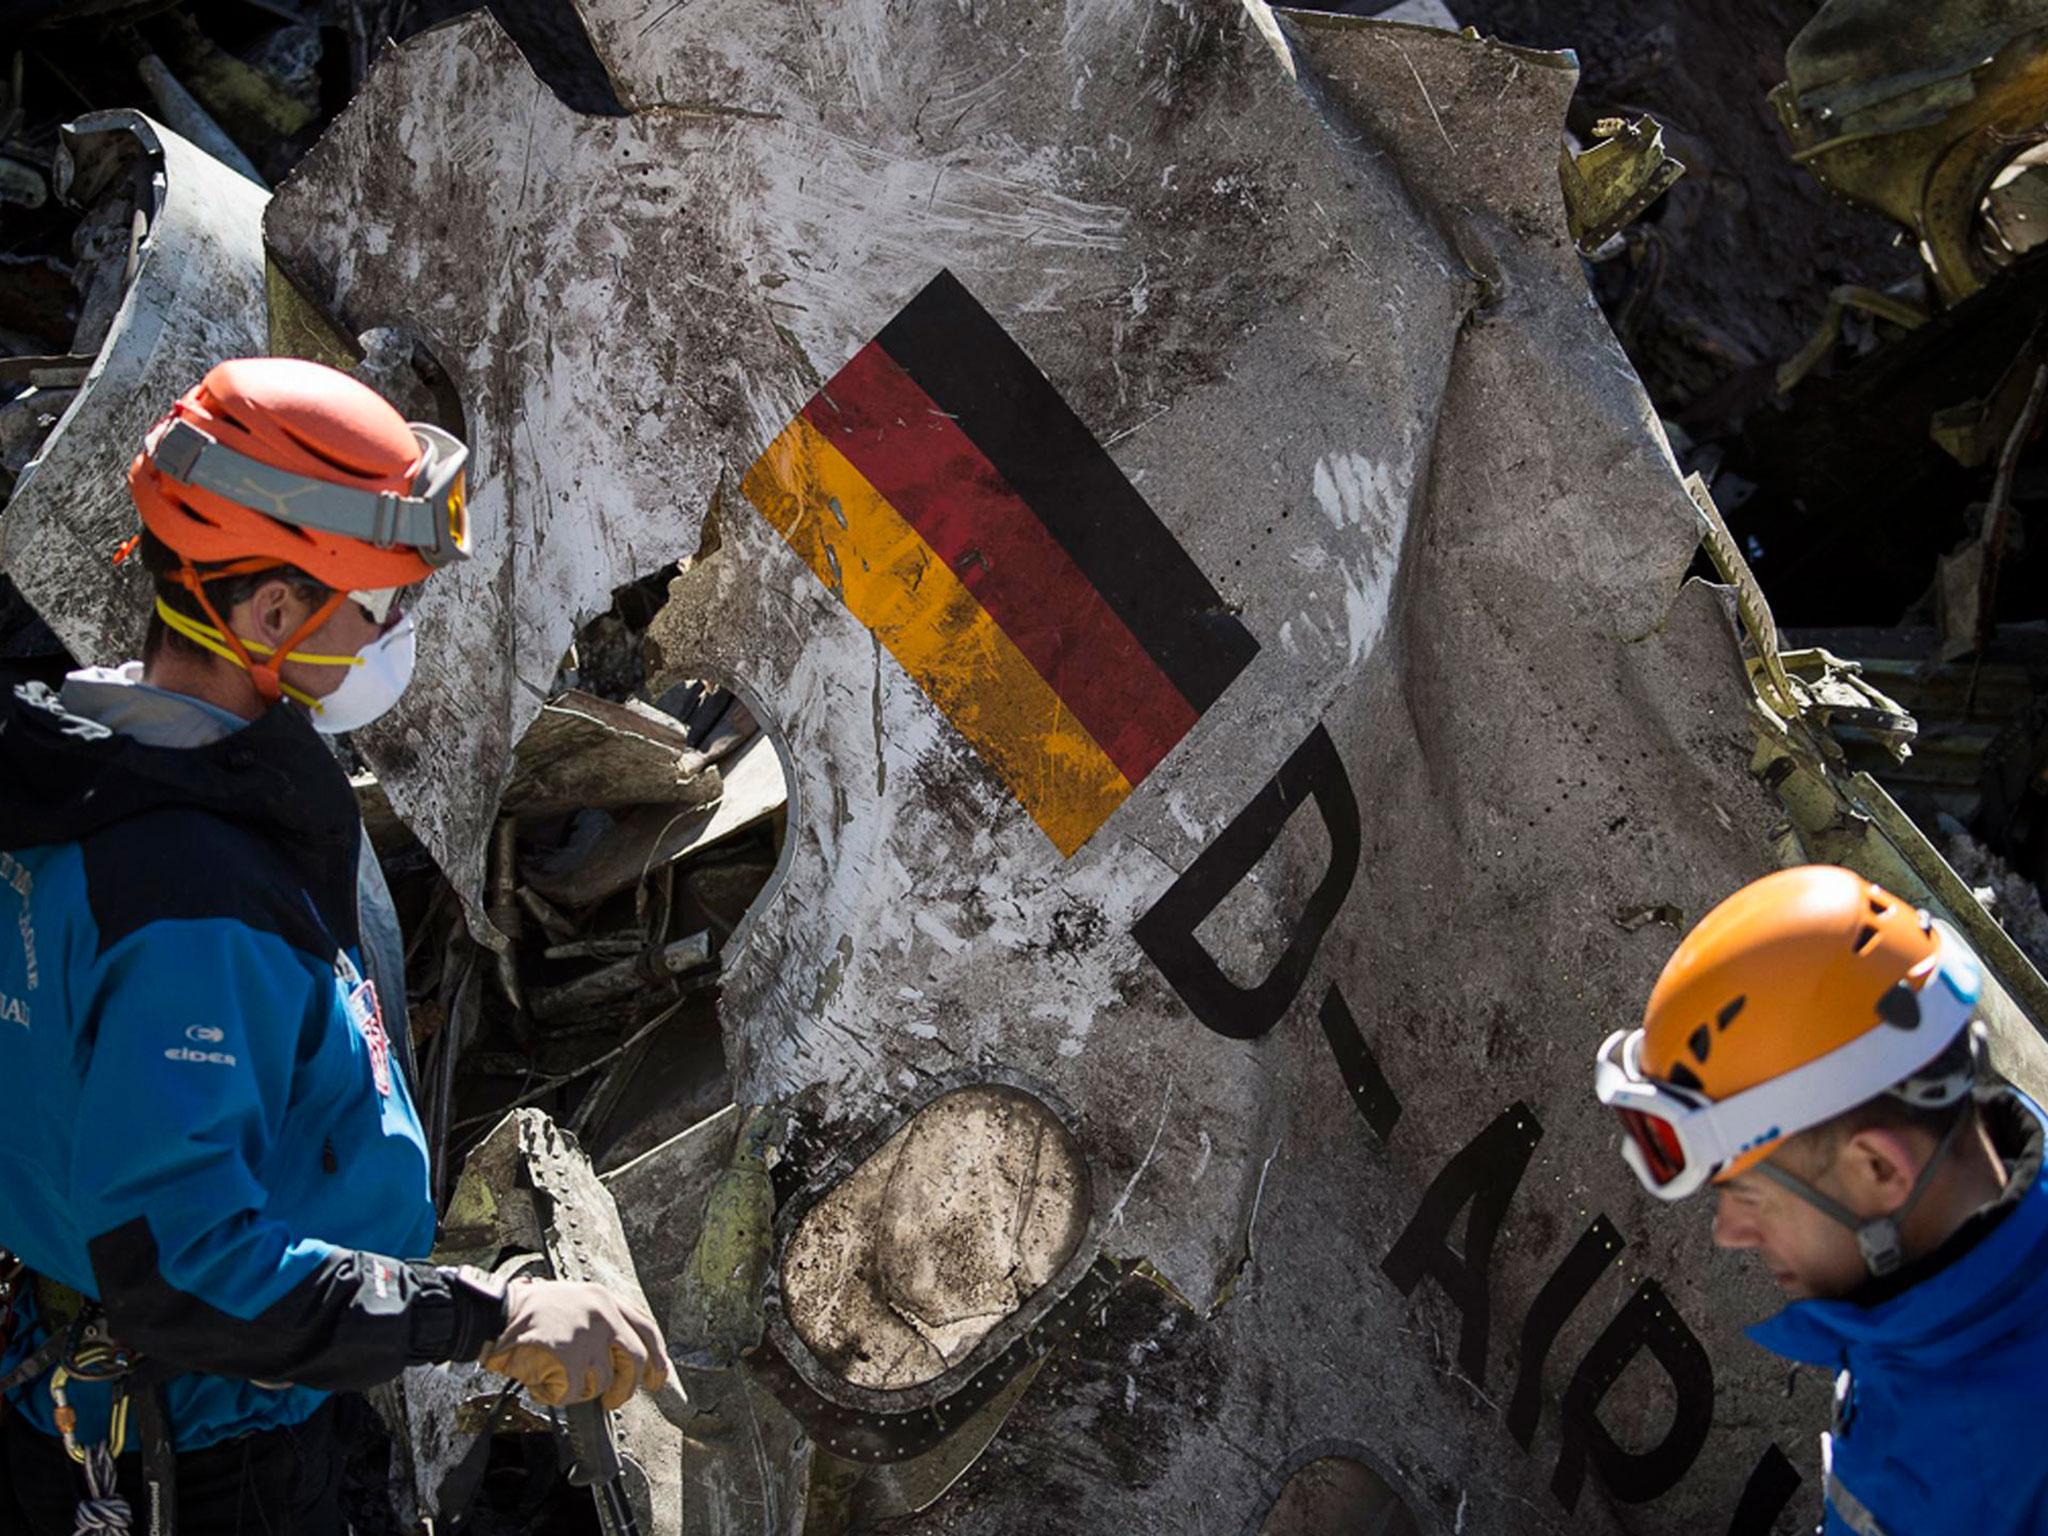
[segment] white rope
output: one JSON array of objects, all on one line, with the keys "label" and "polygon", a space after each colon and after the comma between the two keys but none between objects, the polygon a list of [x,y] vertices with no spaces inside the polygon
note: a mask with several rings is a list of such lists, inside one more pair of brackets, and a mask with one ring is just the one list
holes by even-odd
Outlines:
[{"label": "white rope", "polygon": [[114,1459],[108,1446],[101,1442],[86,1451],[83,1468],[88,1494],[77,1506],[75,1536],[126,1536],[131,1522],[131,1505],[118,1495]]}]

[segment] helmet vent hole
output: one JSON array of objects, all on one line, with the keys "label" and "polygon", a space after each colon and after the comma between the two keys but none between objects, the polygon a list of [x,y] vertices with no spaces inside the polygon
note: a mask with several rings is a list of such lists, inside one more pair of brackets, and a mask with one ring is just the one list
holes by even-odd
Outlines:
[{"label": "helmet vent hole", "polygon": [[292,423],[278,422],[278,429],[298,448],[319,462],[353,479],[380,478],[385,474],[395,477],[405,472],[400,467],[381,471],[376,467],[344,459],[307,434],[293,429]]},{"label": "helmet vent hole", "polygon": [[1880,997],[1877,1003],[1877,1012],[1885,1023],[1904,1030],[1915,1030],[1921,1022],[1921,1006],[1917,995],[1909,984],[1903,981],[1896,984]]},{"label": "helmet vent hole", "polygon": [[1689,1036],[1689,1047],[1695,1059],[1703,1065],[1707,1062],[1712,1043],[1712,1032],[1707,1025],[1701,1024]]},{"label": "helmet vent hole", "polygon": [[1725,1030],[1742,1011],[1746,1005],[1746,995],[1739,995],[1727,1003],[1717,1014],[1717,1028]]},{"label": "helmet vent hole", "polygon": [[1878,931],[1875,926],[1866,924],[1860,929],[1852,946],[1853,951],[1858,954],[1866,952],[1878,939]]},{"label": "helmet vent hole", "polygon": [[1672,1086],[1694,1092],[1704,1092],[1704,1084],[1693,1070],[1681,1061],[1673,1064],[1669,1070],[1667,1080]]}]

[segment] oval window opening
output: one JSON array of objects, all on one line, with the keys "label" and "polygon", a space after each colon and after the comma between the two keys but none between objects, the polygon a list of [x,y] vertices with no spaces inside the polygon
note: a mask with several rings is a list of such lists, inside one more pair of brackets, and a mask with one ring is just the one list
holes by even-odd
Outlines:
[{"label": "oval window opening", "polygon": [[1402,1498],[1377,1471],[1353,1457],[1327,1456],[1308,1462],[1292,1475],[1259,1528],[1259,1536],[1420,1536],[1420,1525]]},{"label": "oval window opening", "polygon": [[781,1293],[791,1327],[823,1364],[852,1385],[883,1390],[915,1386],[941,1376],[1049,1282],[1076,1252],[1087,1229],[1091,1200],[1088,1172],[1080,1147],[1052,1109],[1027,1093],[1008,1086],[978,1085],[947,1093],[918,1111],[863,1163],[820,1198],[793,1231],[781,1261]]}]

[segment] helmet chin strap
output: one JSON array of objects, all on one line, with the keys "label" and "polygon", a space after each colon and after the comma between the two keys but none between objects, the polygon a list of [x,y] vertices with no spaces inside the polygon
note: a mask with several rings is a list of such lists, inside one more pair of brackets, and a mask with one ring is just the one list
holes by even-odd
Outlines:
[{"label": "helmet chin strap", "polygon": [[[228,659],[236,661],[247,673],[265,705],[274,705],[289,691],[304,702],[310,702],[293,690],[288,690],[278,674],[284,661],[296,645],[323,625],[347,599],[347,592],[334,591],[325,602],[315,609],[294,632],[274,648],[266,648],[267,660],[258,663],[241,637],[232,630],[210,601],[199,573],[188,562],[173,574],[188,589],[232,653]],[[251,574],[280,567],[276,561],[255,557],[212,570],[213,580],[226,575]]]},{"label": "helmet chin strap", "polygon": [[1959,1115],[1950,1125],[1916,1179],[1904,1202],[1890,1215],[1867,1219],[1767,1159],[1755,1166],[1761,1174],[1854,1233],[1866,1266],[1873,1277],[1881,1277],[1896,1271],[1904,1260],[1900,1228],[1928,1187],[1935,1173],[1950,1151],[1967,1116]]}]

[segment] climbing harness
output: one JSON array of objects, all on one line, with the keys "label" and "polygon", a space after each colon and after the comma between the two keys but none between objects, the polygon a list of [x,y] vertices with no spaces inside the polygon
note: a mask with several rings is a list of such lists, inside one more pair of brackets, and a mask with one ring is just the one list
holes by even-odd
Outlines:
[{"label": "climbing harness", "polygon": [[[76,1536],[91,1536],[102,1531],[112,1536],[125,1536],[131,1521],[130,1505],[118,1494],[115,1460],[125,1447],[128,1406],[127,1393],[117,1390],[107,1439],[86,1447],[77,1440],[77,1415],[69,1400],[67,1385],[73,1378],[86,1381],[113,1379],[96,1374],[88,1358],[73,1354],[71,1361],[57,1366],[50,1379],[50,1390],[55,1409],[55,1420],[67,1454],[81,1467],[88,1491],[77,1507]],[[96,1348],[91,1353],[95,1359],[100,1353]]]},{"label": "climbing harness", "polygon": [[[66,1453],[80,1468],[87,1488],[77,1507],[75,1536],[125,1536],[132,1530],[133,1510],[118,1491],[117,1459],[129,1447],[131,1416],[149,1498],[148,1536],[175,1536],[175,1462],[158,1373],[135,1353],[120,1346],[106,1330],[99,1305],[79,1297],[80,1305],[70,1323],[49,1327],[49,1337],[0,1379],[0,1398],[48,1372],[55,1422]],[[79,1442],[77,1412],[70,1399],[70,1387],[76,1382],[113,1385],[113,1398],[107,1438],[89,1445]],[[5,1345],[20,1293],[33,1278],[18,1262],[0,1254],[0,1347]]]}]

